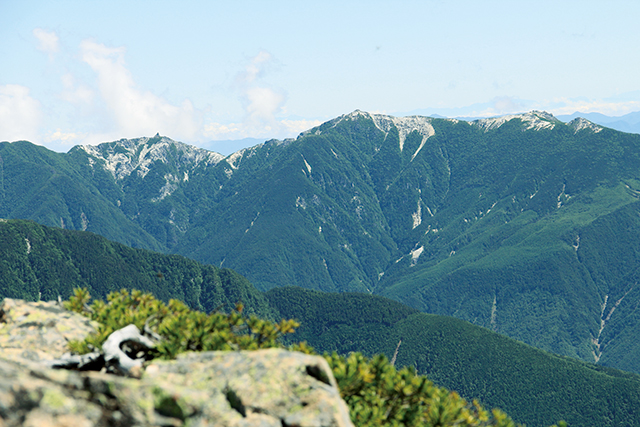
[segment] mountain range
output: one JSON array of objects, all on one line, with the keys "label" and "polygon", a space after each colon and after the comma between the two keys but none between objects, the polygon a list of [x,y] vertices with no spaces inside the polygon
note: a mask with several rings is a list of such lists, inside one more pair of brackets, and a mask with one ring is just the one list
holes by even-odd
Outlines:
[{"label": "mountain range", "polygon": [[[610,116],[596,112],[589,112],[587,113],[577,111],[571,114],[564,114],[555,116],[560,120],[566,123],[578,118],[584,118],[596,124],[624,132],[631,133],[640,133],[640,111],[633,112],[620,116]],[[481,111],[493,108],[490,102],[485,104],[479,104],[464,108],[439,111],[445,115],[434,113],[432,109],[419,109],[406,113],[393,114],[398,116],[421,115],[437,118],[453,118],[468,121],[474,121],[483,118],[472,115],[471,111]]]},{"label": "mountain range", "polygon": [[636,286],[640,253],[640,136],[612,130],[579,117],[567,123],[543,111],[468,122],[417,116],[401,118],[356,111],[304,132],[297,139],[274,140],[224,156],[158,136],[76,147],[63,155],[26,142],[0,143],[0,217],[30,219],[49,226],[91,231],[130,246],[183,255],[198,261],[236,270],[262,291],[288,286],[335,292],[362,292],[390,297],[423,312],[457,317],[548,351],[640,373],[637,337],[640,321],[636,308],[640,300],[640,288]]}]

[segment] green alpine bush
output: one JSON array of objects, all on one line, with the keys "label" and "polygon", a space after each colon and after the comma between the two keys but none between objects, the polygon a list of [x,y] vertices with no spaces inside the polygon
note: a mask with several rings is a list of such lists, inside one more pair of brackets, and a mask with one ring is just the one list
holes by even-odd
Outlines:
[{"label": "green alpine bush", "polygon": [[220,312],[204,313],[190,309],[183,302],[173,299],[166,304],[149,294],[134,290],[130,292],[123,290],[109,294],[107,303],[97,300],[88,306],[90,296],[87,289],[76,289],[73,296],[65,304],[66,308],[84,315],[99,323],[98,331],[82,342],[70,342],[70,350],[79,353],[86,353],[101,346],[111,333],[133,323],[141,330],[149,328],[163,339],[155,347],[157,357],[168,359],[174,358],[179,353],[189,351],[236,350],[251,350],[281,346],[277,339],[286,334],[292,333],[299,324],[292,320],[282,320],[280,324],[260,319],[253,315],[247,317],[242,315],[243,305],[238,303],[235,310],[227,314]]},{"label": "green alpine bush", "polygon": [[407,367],[397,370],[384,355],[377,355],[369,359],[358,353],[352,353],[346,357],[335,354],[325,356],[331,366],[343,398],[349,406],[351,417],[356,426],[454,426],[477,427],[485,426],[506,427],[517,426],[507,415],[498,410],[493,410],[491,414],[480,406],[476,400],[471,405],[456,393],[436,386],[424,376],[417,375],[414,369]]}]

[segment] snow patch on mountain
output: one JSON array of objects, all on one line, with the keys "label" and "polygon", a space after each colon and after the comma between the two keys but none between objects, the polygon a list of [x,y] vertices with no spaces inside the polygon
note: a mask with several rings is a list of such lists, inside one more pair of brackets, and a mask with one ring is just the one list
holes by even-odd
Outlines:
[{"label": "snow patch on mountain", "polygon": [[530,112],[519,114],[507,115],[498,117],[476,120],[471,123],[487,132],[498,128],[504,124],[514,119],[520,119],[526,126],[525,130],[530,130],[553,129],[557,124],[561,124],[561,122],[548,112],[534,110]]},{"label": "snow patch on mountain", "polygon": [[152,142],[150,138],[145,137],[134,139],[123,139],[114,142],[100,144],[96,146],[86,145],[78,147],[94,158],[89,158],[89,164],[93,166],[96,158],[104,161],[104,168],[112,174],[116,180],[122,180],[135,172],[143,179],[149,171],[152,164],[156,162],[169,163],[169,157],[177,157],[177,163],[174,158],[170,162],[177,164],[179,169],[191,170],[202,164],[210,165],[216,164],[225,158],[221,154],[174,141],[169,138],[156,136]]}]

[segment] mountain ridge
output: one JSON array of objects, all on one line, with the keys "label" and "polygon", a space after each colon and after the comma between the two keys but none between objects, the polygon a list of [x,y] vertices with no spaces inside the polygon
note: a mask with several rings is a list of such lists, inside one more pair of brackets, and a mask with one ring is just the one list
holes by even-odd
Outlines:
[{"label": "mountain ridge", "polygon": [[[131,174],[133,170],[138,170],[138,175],[144,178],[149,169],[149,165],[155,161],[162,160],[166,162],[166,158],[171,146],[178,152],[179,163],[187,164],[192,163],[191,167],[197,167],[203,162],[208,165],[215,164],[225,158],[220,154],[172,140],[168,138],[157,135],[153,138],[122,139],[111,143],[103,143],[96,146],[86,145],[77,146],[77,149],[81,149],[94,158],[99,158],[104,161],[103,167],[110,172],[117,180],[121,180]],[[125,151],[117,150],[121,146]]]}]

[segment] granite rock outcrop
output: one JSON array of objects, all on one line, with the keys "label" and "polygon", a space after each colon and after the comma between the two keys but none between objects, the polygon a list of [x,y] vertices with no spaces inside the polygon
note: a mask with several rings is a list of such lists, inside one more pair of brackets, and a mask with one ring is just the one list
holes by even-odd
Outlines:
[{"label": "granite rock outcrop", "polygon": [[0,384],[0,427],[19,426],[260,426],[352,426],[347,407],[341,398],[332,372],[324,358],[280,349],[249,351],[186,353],[171,361],[152,360],[145,365],[141,378],[123,377],[95,371],[82,372],[47,368],[47,361],[61,356],[66,350],[66,340],[81,338],[97,326],[81,316],[68,312],[55,303],[31,303],[7,299],[0,307]]}]

